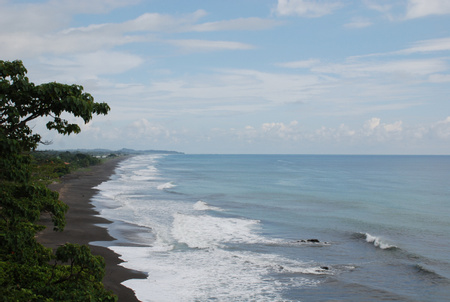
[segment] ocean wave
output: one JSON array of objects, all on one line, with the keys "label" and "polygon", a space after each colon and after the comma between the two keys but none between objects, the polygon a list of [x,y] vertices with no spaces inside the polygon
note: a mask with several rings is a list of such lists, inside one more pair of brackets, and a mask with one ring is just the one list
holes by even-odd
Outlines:
[{"label": "ocean wave", "polygon": [[356,233],[355,236],[357,238],[365,239],[365,241],[374,245],[374,246],[383,250],[390,250],[397,249],[398,247],[389,243],[383,238],[379,236],[374,236],[368,233]]},{"label": "ocean wave", "polygon": [[[128,287],[133,288],[138,298],[153,297],[153,301],[207,301],[211,300],[226,301],[284,301],[281,292],[294,287],[316,286],[321,282],[315,278],[310,278],[311,274],[322,274],[315,269],[326,271],[315,264],[287,259],[274,254],[263,254],[240,251],[229,251],[221,249],[191,250],[185,252],[167,253],[156,253],[145,247],[132,248],[112,247],[114,251],[122,256],[125,261],[122,266],[132,269],[150,272],[148,279],[134,279],[123,282]],[[285,279],[276,279],[276,274],[288,274]]]},{"label": "ocean wave", "polygon": [[222,218],[205,215],[189,215],[177,213],[174,216],[172,233],[173,237],[179,242],[187,245],[191,248],[199,248],[201,249],[217,247],[227,243],[242,243],[251,244],[265,241],[265,238],[255,233],[253,229],[258,226],[260,222],[256,220],[233,218]]},{"label": "ocean wave", "polygon": [[316,275],[333,275],[334,271],[331,267],[327,266],[317,266],[319,265],[309,266],[304,265],[302,266],[288,266],[278,265],[279,271],[283,273],[293,273],[297,274]]},{"label": "ocean wave", "polygon": [[198,211],[205,211],[209,210],[216,211],[224,211],[221,208],[212,206],[205,202],[201,200],[200,200],[193,205],[194,209]]},{"label": "ocean wave", "polygon": [[176,187],[176,185],[172,182],[168,182],[157,186],[157,189],[160,190],[165,190],[170,189]]},{"label": "ocean wave", "polygon": [[414,270],[418,273],[424,276],[425,276],[433,281],[441,282],[444,281],[448,282],[449,280],[445,277],[424,264],[417,264],[415,265],[414,266]]}]

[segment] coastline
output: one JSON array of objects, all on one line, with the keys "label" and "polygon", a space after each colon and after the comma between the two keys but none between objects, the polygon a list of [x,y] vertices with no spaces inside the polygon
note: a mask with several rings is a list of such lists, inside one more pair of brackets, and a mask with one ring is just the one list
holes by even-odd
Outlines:
[{"label": "coastline", "polygon": [[119,265],[122,261],[116,253],[106,247],[89,244],[90,242],[103,241],[113,241],[115,238],[110,235],[105,227],[97,226],[100,224],[108,224],[112,222],[99,216],[91,202],[91,198],[95,195],[97,190],[93,188],[110,178],[119,162],[127,157],[120,157],[111,159],[99,165],[93,166],[87,171],[79,171],[66,175],[61,178],[61,182],[50,185],[49,188],[60,193],[60,199],[70,207],[66,214],[66,226],[62,232],[54,232],[50,217],[43,216],[41,223],[47,227],[44,231],[40,232],[37,240],[47,247],[54,249],[67,242],[79,244],[88,244],[91,250],[93,254],[102,256],[105,260],[106,265],[105,274],[103,281],[105,288],[114,292],[118,297],[120,301],[139,301],[136,297],[134,291],[121,284],[124,280],[146,278],[146,274],[127,269]]}]

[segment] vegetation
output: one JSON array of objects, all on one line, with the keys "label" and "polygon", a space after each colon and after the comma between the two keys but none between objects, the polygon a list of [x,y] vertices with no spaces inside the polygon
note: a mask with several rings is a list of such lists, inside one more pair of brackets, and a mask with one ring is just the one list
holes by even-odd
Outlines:
[{"label": "vegetation", "polygon": [[[117,301],[116,296],[105,290],[101,282],[104,274],[104,261],[101,257],[92,255],[88,247],[70,244],[59,247],[55,253],[36,241],[36,233],[45,228],[37,223],[44,212],[50,213],[55,231],[62,231],[65,225],[65,213],[68,207],[58,199],[58,194],[46,188],[47,180],[41,178],[37,172],[33,173],[33,167],[38,168],[41,160],[37,157],[33,160],[31,153],[41,143],[41,136],[33,131],[29,123],[35,119],[45,117],[48,121],[46,127],[67,135],[80,132],[80,127],[76,124],[70,123],[62,117],[63,113],[81,118],[85,123],[89,122],[94,114],[107,114],[109,108],[106,103],[96,103],[91,95],[84,92],[82,86],[51,83],[36,85],[30,82],[26,75],[27,72],[21,61],[0,61],[0,301]],[[68,172],[60,164],[58,169],[52,171],[57,174]],[[79,155],[80,163],[84,164],[86,159]]]},{"label": "vegetation", "polygon": [[93,165],[99,164],[102,161],[98,158],[88,154],[76,152],[74,153],[67,151],[63,152],[53,151],[40,151],[31,153],[32,159],[32,177],[34,181],[39,181],[49,183],[63,176],[81,168],[86,168]]}]

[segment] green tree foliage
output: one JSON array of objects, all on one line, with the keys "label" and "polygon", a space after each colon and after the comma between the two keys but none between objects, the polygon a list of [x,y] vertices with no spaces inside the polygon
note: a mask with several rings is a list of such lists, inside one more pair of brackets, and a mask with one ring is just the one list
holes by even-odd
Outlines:
[{"label": "green tree foliage", "polygon": [[32,163],[33,167],[32,178],[39,181],[49,183],[62,176],[68,174],[81,168],[86,168],[101,163],[101,159],[89,154],[65,151],[66,152],[54,151],[36,151],[31,153],[32,157]]},{"label": "green tree foliage", "polygon": [[0,301],[115,301],[117,297],[104,289],[101,282],[104,272],[104,263],[102,258],[91,254],[88,247],[68,244],[58,248],[56,253],[36,241],[36,234],[45,227],[38,224],[42,213],[50,213],[55,231],[61,231],[65,225],[65,215],[67,206],[57,198],[59,194],[48,189],[45,182],[32,177],[32,158],[30,154],[41,141],[41,136],[33,132],[29,122],[42,117],[47,117],[47,128],[55,130],[62,134],[80,133],[80,127],[76,124],[72,124],[60,116],[64,113],[79,117],[86,123],[92,119],[93,114],[107,114],[109,108],[106,103],[96,103],[91,95],[84,92],[82,86],[51,83],[36,85],[30,82],[26,75],[27,71],[21,61],[0,61]]}]

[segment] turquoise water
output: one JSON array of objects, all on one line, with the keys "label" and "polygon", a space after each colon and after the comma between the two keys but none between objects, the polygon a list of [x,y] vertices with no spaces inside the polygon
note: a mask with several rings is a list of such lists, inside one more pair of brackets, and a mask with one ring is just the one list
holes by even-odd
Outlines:
[{"label": "turquoise water", "polygon": [[126,267],[148,272],[148,279],[126,281],[125,285],[131,287],[142,301],[322,301],[327,300],[350,301],[447,301],[450,294],[450,156],[355,156],[269,155],[147,155],[133,157],[121,163],[111,180],[100,185],[94,202],[103,217],[116,221],[108,227],[111,234],[118,239],[110,248],[123,256]]}]

